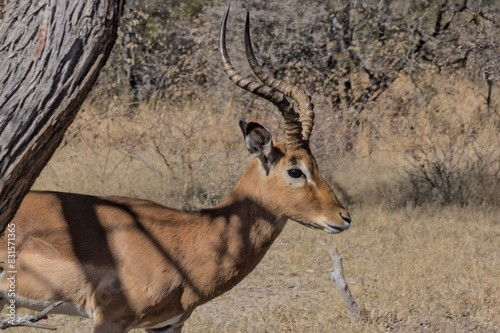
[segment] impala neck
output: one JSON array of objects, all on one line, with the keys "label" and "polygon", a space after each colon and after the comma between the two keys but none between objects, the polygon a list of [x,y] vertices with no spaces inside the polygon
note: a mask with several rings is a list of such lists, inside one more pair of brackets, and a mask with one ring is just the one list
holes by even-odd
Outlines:
[{"label": "impala neck", "polygon": [[261,182],[260,176],[254,172],[260,172],[258,161],[254,161],[227,198],[217,207],[202,212],[210,216],[211,224],[221,232],[220,236],[228,242],[227,251],[240,272],[246,275],[257,265],[286,224],[287,218],[278,216],[262,203],[263,192],[265,188]]},{"label": "impala neck", "polygon": [[277,215],[272,205],[265,198],[269,196],[264,192],[268,191],[267,186],[263,177],[265,177],[265,171],[260,169],[259,162],[256,158],[249,168],[241,178],[229,195],[215,210],[225,211],[232,215],[236,215],[241,221],[247,225],[260,224],[269,226],[279,233],[283,228],[287,218]]}]

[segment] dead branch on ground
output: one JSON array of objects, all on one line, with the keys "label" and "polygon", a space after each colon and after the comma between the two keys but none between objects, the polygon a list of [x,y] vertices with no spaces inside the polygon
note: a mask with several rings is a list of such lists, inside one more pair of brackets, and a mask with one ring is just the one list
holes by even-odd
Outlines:
[{"label": "dead branch on ground", "polygon": [[33,315],[26,315],[18,318],[12,319],[4,319],[0,321],[0,329],[3,330],[9,328],[23,326],[35,328],[52,330],[56,330],[57,328],[52,326],[40,324],[36,323],[41,320],[48,319],[47,314],[51,311],[56,307],[63,303],[61,300],[57,302],[53,303],[37,314]]},{"label": "dead branch on ground", "polygon": [[360,306],[356,303],[349,289],[344,277],[343,270],[342,259],[338,252],[336,248],[328,246],[328,250],[333,263],[334,269],[329,276],[330,280],[334,283],[341,294],[348,309],[350,313],[352,322],[355,323],[362,321],[362,310]]}]

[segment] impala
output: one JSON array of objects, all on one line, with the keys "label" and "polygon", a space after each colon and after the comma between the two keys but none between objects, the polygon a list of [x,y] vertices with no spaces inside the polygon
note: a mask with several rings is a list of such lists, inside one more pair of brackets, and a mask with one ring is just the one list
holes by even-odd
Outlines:
[{"label": "impala", "polygon": [[[351,222],[348,212],[339,202],[331,188],[319,173],[317,164],[309,148],[309,140],[313,126],[313,105],[304,91],[273,78],[261,68],[254,56],[250,40],[248,13],[245,30],[246,54],[251,68],[261,82],[243,77],[233,67],[228,57],[225,41],[228,6],[222,20],[219,41],[221,63],[226,74],[236,85],[273,103],[283,115],[286,126],[286,143],[275,142],[264,127],[256,123],[239,122],[246,146],[255,159],[226,199],[217,207],[194,212],[181,211],[149,201],[118,196],[100,197],[77,194],[50,192],[29,192],[9,226],[15,229],[16,259],[15,296],[9,295],[11,269],[8,265],[7,236],[3,236],[0,243],[2,307],[12,301],[18,306],[39,310],[56,301],[64,302],[52,312],[91,318],[94,322],[94,332],[126,332],[134,328],[145,328],[149,332],[179,332],[195,308],[231,289],[254,269],[284,227],[288,219],[334,234],[347,230]],[[287,97],[295,101],[302,116],[297,113]]]}]

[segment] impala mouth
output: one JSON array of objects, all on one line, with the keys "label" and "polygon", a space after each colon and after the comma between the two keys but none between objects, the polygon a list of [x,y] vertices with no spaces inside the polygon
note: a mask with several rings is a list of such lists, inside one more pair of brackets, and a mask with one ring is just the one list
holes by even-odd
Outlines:
[{"label": "impala mouth", "polygon": [[301,221],[297,220],[293,220],[300,224],[306,227],[313,229],[320,229],[320,227]]},{"label": "impala mouth", "polygon": [[349,225],[345,226],[338,226],[325,223],[323,230],[331,234],[337,234],[342,232],[348,229],[349,227]]},{"label": "impala mouth", "polygon": [[345,226],[331,225],[333,224],[324,223],[324,226],[320,226],[315,224],[312,224],[297,220],[293,220],[304,226],[313,229],[320,229],[325,231],[331,234],[337,234],[349,229],[350,225]]}]

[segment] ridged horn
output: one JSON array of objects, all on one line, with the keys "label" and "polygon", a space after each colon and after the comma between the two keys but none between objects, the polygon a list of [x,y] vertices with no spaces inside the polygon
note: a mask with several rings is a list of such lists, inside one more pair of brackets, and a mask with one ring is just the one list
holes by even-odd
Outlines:
[{"label": "ridged horn", "polygon": [[303,130],[299,118],[299,114],[295,112],[293,104],[289,102],[283,93],[265,84],[265,82],[261,82],[242,76],[234,67],[231,63],[227,52],[226,43],[226,31],[227,19],[230,7],[228,4],[221,23],[219,39],[219,54],[222,66],[225,73],[234,84],[241,88],[267,100],[274,104],[280,111],[285,121],[286,135],[286,145],[287,149],[292,150],[300,149],[303,145],[304,141],[302,135]]},{"label": "ridged horn", "polygon": [[273,88],[282,93],[286,96],[291,98],[298,104],[300,115],[300,120],[302,128],[302,139],[308,144],[309,140],[314,124],[314,119],[315,115],[313,110],[314,106],[311,100],[311,96],[307,95],[305,91],[295,86],[286,83],[280,80],[276,79],[266,72],[263,69],[259,64],[254,54],[250,36],[250,16],[248,10],[245,26],[245,46],[247,59],[252,70],[259,79],[261,81],[268,86]]}]

